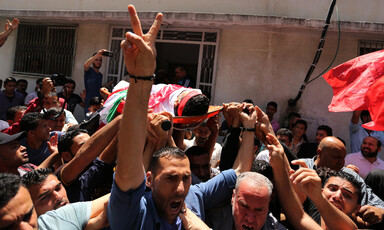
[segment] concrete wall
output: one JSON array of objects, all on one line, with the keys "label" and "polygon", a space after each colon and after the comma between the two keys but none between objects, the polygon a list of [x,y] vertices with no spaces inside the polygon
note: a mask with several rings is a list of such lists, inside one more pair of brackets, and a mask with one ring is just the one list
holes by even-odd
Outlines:
[{"label": "concrete wall", "polygon": [[[136,6],[139,11],[143,11],[156,12],[160,11],[165,12],[195,12],[218,13],[277,16],[298,18],[315,19],[324,19],[331,0],[326,1],[312,0],[242,0],[238,1],[228,0],[209,0],[211,1],[202,0],[188,1],[184,0],[180,1],[172,0],[149,0],[145,1],[139,0],[133,0],[129,1],[121,0],[106,1],[94,0],[69,0],[65,1],[53,0],[49,1],[43,0],[32,0],[28,1],[22,0],[2,0],[0,3],[0,9],[14,9],[49,10],[64,10],[117,11],[126,11],[128,3]],[[367,1],[357,0],[340,0],[336,3],[339,7],[343,20],[350,21],[384,22],[384,15],[380,12],[384,7],[384,1],[380,0],[371,0]]]},{"label": "concrete wall", "polygon": [[[217,69],[215,104],[231,101],[241,101],[246,98],[250,98],[264,110],[268,101],[276,101],[278,105],[278,112],[275,116],[276,120],[283,124],[289,111],[288,100],[295,97],[312,62],[319,40],[319,31],[308,31],[304,30],[287,32],[276,29],[272,30],[259,30],[247,31],[235,29],[222,30]],[[309,139],[313,139],[318,125],[325,124],[333,128],[335,136],[339,136],[347,141],[349,150],[349,133],[348,126],[351,116],[351,112],[339,113],[332,113],[327,110],[332,98],[332,89],[321,77],[308,85],[298,104],[299,112],[309,123],[307,134]],[[340,64],[357,56],[358,39],[377,40],[377,35],[369,34],[343,33],[340,45],[340,50],[333,66]],[[316,76],[329,65],[335,54],[337,43],[337,32],[329,32],[321,59],[312,77]]]}]

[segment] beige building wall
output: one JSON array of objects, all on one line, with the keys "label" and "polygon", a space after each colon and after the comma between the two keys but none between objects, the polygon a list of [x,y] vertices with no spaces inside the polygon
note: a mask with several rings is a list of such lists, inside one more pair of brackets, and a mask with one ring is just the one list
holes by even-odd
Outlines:
[{"label": "beige building wall", "polygon": [[[174,0],[149,0],[145,1],[139,0],[133,0],[129,1],[123,0],[104,1],[96,0],[69,0],[65,1],[53,0],[49,1],[45,0],[32,0],[28,1],[22,0],[2,0],[0,3],[0,9],[13,9],[44,10],[101,11],[126,11],[128,3],[136,6],[138,11],[157,12],[189,12],[193,13],[197,12],[214,13],[242,14],[247,15],[262,15],[312,19],[323,19],[331,1],[319,0],[242,0],[237,1],[229,0],[200,0],[190,1],[182,0],[178,1]],[[340,0],[336,2],[341,12],[343,21],[352,21],[384,22],[384,16],[381,11],[384,7],[384,1],[380,0],[371,0],[367,1],[357,0]]]}]

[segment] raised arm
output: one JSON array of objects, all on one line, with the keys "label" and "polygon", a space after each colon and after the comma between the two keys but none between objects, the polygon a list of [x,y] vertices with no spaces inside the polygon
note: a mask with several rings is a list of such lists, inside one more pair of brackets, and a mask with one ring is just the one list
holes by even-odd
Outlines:
[{"label": "raised arm", "polygon": [[240,135],[241,131],[240,127],[241,123],[240,112],[240,107],[239,103],[229,103],[227,104],[223,104],[223,109],[222,111],[228,125],[229,129],[228,133],[223,144],[220,159],[220,171],[223,171],[232,168],[235,161],[237,157],[240,143]]},{"label": "raised arm", "polygon": [[[157,14],[155,21],[147,34],[143,35],[139,19],[134,7],[131,4],[128,8],[131,18],[134,34],[130,32],[126,33],[126,39],[121,44],[124,55],[124,59],[127,70],[131,77],[130,84],[124,108],[122,121],[120,125],[120,130],[118,148],[118,160],[115,175],[115,181],[120,190],[125,191],[138,188],[143,183],[145,173],[143,165],[143,152],[145,144],[147,127],[147,118],[148,102],[153,81],[149,80],[149,76],[153,76],[156,66],[156,58],[155,39],[161,25],[162,17],[161,13]],[[132,77],[142,77],[147,80],[135,79]]]},{"label": "raised arm", "polygon": [[0,47],[4,44],[8,37],[12,32],[14,30],[18,27],[19,23],[19,20],[16,18],[14,18],[11,23],[8,19],[5,26],[5,30],[4,31],[0,33]]},{"label": "raised arm", "polygon": [[359,110],[357,111],[353,111],[353,113],[351,119],[351,123],[356,124],[360,123],[359,122],[359,119],[362,112],[363,111]]},{"label": "raised arm", "polygon": [[353,220],[337,208],[332,204],[323,196],[322,191],[322,187],[321,180],[315,170],[309,169],[307,165],[302,161],[297,161],[298,164],[300,164],[301,168],[294,172],[291,176],[291,181],[298,186],[298,188],[310,198],[315,205],[326,225],[330,229],[357,229],[357,227]]},{"label": "raised arm", "polygon": [[[99,130],[90,137],[81,147],[78,151],[74,158],[70,161],[63,167],[61,175],[61,179],[65,184],[69,184],[77,178],[84,170],[87,166],[101,154],[105,151],[109,151],[109,154],[112,155],[111,151],[106,147],[110,144],[117,133],[120,124],[121,116],[118,116],[108,124]],[[109,159],[108,156],[103,156],[101,160]],[[105,162],[108,164],[114,163],[110,159],[109,162]]]},{"label": "raised arm", "polygon": [[172,116],[170,113],[166,112],[162,112],[160,113],[152,113],[148,114],[148,124],[149,122],[147,129],[147,138],[143,156],[143,163],[146,171],[149,169],[150,161],[154,152],[166,146],[169,136],[169,132],[171,132],[171,129],[166,131],[161,128],[163,122],[168,120],[172,122]]},{"label": "raised arm", "polygon": [[87,60],[86,61],[84,64],[84,70],[87,71],[90,69],[90,66],[95,60],[96,59],[100,57],[102,57],[102,53],[105,51],[108,51],[105,49],[100,49],[98,52]]},{"label": "raised arm", "polygon": [[[240,112],[241,119],[243,126],[244,130],[240,147],[239,152],[233,167],[238,175],[243,172],[250,171],[255,156],[253,152],[254,146],[254,129],[257,118],[257,113],[252,105],[243,105],[243,106]],[[245,107],[249,111],[249,115],[244,112]]]},{"label": "raised arm", "polygon": [[270,153],[270,163],[272,167],[274,176],[274,180],[278,197],[279,199],[285,214],[290,223],[292,224],[295,229],[322,229],[312,218],[305,213],[299,200],[291,184],[289,177],[289,173],[287,169],[289,168],[289,164],[284,152],[283,148],[275,136],[271,134],[266,135],[266,140],[268,144],[267,146]]}]

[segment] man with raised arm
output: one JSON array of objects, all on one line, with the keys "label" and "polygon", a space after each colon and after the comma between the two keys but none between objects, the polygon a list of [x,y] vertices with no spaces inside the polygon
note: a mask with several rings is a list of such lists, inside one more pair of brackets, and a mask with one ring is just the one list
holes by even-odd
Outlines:
[{"label": "man with raised arm", "polygon": [[[198,186],[191,186],[191,173],[188,159],[180,149],[173,147],[166,147],[156,152],[152,157],[146,177],[143,165],[143,153],[146,139],[148,102],[152,84],[156,63],[155,39],[162,21],[162,14],[158,13],[154,23],[147,34],[143,34],[135,8],[131,4],[128,8],[130,15],[134,34],[128,32],[125,39],[121,44],[127,69],[131,77],[127,98],[120,127],[117,165],[107,212],[109,222],[112,229],[180,229],[182,224],[178,216],[185,200],[186,205],[198,215],[201,219],[205,220],[205,210],[209,209],[224,200],[230,198],[238,173],[251,168],[252,160],[252,151],[253,132],[247,132],[243,137],[243,144],[240,149],[239,160],[235,163],[236,170],[229,170]],[[251,117],[242,112],[244,128],[253,129],[256,119],[256,113],[253,108],[249,108],[251,112]],[[146,185],[152,191],[145,191]],[[163,116],[163,120],[168,120],[168,116]]]}]

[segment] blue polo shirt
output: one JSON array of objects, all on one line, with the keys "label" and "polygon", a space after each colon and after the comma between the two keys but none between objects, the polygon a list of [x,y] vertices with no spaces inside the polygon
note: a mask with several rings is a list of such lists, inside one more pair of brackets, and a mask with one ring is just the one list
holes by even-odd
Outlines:
[{"label": "blue polo shirt", "polygon": [[[108,219],[111,229],[161,229],[183,229],[181,220],[177,217],[174,223],[171,225],[161,218],[159,216],[156,210],[151,191],[145,191],[145,178],[143,182],[137,189],[124,192],[120,190],[114,181],[112,186],[111,195],[108,204],[108,212],[107,210]],[[189,191],[185,199],[185,202],[188,208],[204,221],[205,219],[205,211],[213,207],[223,201],[230,198],[236,182],[237,176],[233,169],[224,171],[215,177],[206,182],[191,186]]]}]

